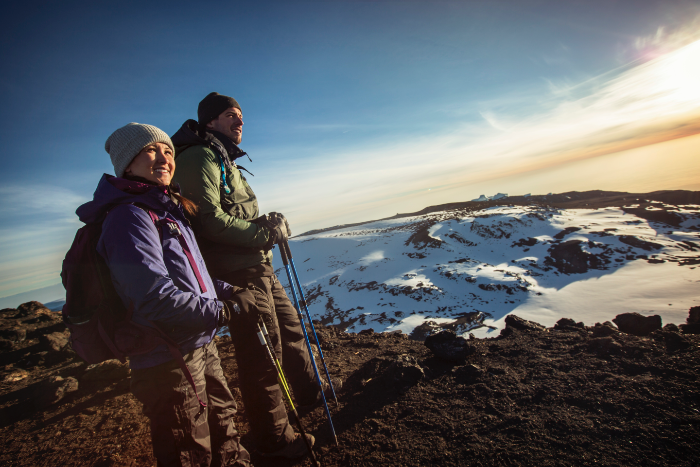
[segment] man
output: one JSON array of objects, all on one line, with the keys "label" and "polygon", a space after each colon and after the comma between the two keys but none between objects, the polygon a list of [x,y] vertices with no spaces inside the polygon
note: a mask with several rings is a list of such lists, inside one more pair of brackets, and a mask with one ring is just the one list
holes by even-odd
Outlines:
[{"label": "man", "polygon": [[[283,215],[278,223],[276,215],[260,219],[257,199],[235,161],[245,154],[237,145],[241,142],[243,123],[241,107],[235,99],[212,92],[201,101],[198,108],[198,121],[187,120],[172,139],[176,147],[177,172],[174,182],[179,183],[183,194],[198,205],[199,211],[192,223],[208,269],[217,278],[234,285],[255,290],[258,298],[257,306],[272,309],[267,323],[276,351],[294,391],[297,402],[301,406],[314,404],[321,396],[297,314],[273,271],[271,247],[280,239],[286,239],[288,234]],[[276,373],[256,336],[257,327],[249,320],[232,318],[230,329],[237,356],[242,397],[258,450],[264,455],[294,458],[304,455],[307,450],[304,440],[290,426],[280,389],[276,381]],[[314,437],[307,435],[312,444]]]}]

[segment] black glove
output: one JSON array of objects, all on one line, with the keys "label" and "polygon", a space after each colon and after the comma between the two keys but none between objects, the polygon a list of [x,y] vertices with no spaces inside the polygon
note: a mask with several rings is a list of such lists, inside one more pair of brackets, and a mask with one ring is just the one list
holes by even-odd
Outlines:
[{"label": "black glove", "polygon": [[286,219],[282,214],[274,212],[269,213],[269,214],[261,216],[252,221],[253,223],[264,226],[271,232],[267,243],[263,249],[268,252],[275,244],[286,242],[291,234],[291,231],[288,223]]},{"label": "black glove", "polygon": [[272,218],[275,218],[276,220],[277,225],[283,228],[283,229],[286,228],[286,233],[287,237],[291,237],[292,233],[288,222],[286,218],[283,214],[274,212],[272,212],[268,215]]},{"label": "black glove", "polygon": [[257,331],[259,319],[262,318],[271,335],[272,335],[276,328],[273,324],[272,315],[272,307],[267,293],[258,287],[253,286],[249,288],[239,288],[235,290],[232,299],[224,301],[225,308],[229,311],[228,320],[229,329],[232,333],[236,328],[244,327],[243,332],[249,332],[251,329]]}]

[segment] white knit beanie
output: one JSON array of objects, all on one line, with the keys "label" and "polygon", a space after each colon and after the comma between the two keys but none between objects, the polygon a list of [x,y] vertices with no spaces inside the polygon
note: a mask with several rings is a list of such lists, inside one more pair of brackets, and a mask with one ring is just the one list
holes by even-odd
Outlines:
[{"label": "white knit beanie", "polygon": [[174,151],[174,147],[172,142],[168,135],[157,127],[145,124],[134,123],[130,123],[125,126],[118,129],[110,135],[105,144],[105,149],[110,156],[117,177],[123,177],[125,170],[134,158],[139,154],[142,149],[151,144],[158,143],[162,143],[166,144]]}]

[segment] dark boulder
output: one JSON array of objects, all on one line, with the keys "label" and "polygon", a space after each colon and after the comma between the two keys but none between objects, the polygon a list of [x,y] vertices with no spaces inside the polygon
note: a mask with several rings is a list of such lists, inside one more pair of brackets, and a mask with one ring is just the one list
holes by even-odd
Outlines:
[{"label": "dark boulder", "polygon": [[451,330],[445,330],[427,337],[425,341],[425,346],[429,348],[436,356],[447,361],[461,363],[465,361],[467,356],[476,352],[476,347],[468,343],[468,341]]},{"label": "dark boulder", "polygon": [[607,321],[603,323],[596,323],[592,330],[592,337],[596,338],[599,337],[603,337],[615,335],[619,334],[619,331],[611,322]]},{"label": "dark boulder", "polygon": [[39,312],[49,313],[53,313],[41,303],[37,301],[31,301],[22,304],[18,306],[18,317],[25,317],[36,314]]},{"label": "dark boulder", "polygon": [[521,331],[540,331],[545,330],[545,327],[535,322],[526,320],[515,315],[512,314],[505,317],[506,330],[509,328]]},{"label": "dark boulder", "polygon": [[686,320],[686,324],[682,324],[679,326],[682,333],[685,334],[700,334],[700,306],[690,308],[688,317]]},{"label": "dark boulder", "polygon": [[675,324],[671,323],[667,323],[669,324],[664,325],[662,329],[665,332],[676,332],[676,333],[680,332],[679,327]]},{"label": "dark boulder", "polygon": [[613,321],[617,326],[620,331],[629,334],[639,336],[647,336],[653,332],[662,328],[662,321],[660,315],[644,316],[638,313],[623,313],[615,317]]},{"label": "dark boulder", "polygon": [[396,359],[388,366],[386,373],[396,386],[403,388],[415,385],[419,381],[425,377],[424,371],[415,358],[409,355],[403,354],[396,357]]},{"label": "dark boulder", "polygon": [[568,318],[562,318],[555,324],[554,329],[557,330],[576,330],[585,329],[585,326],[583,322],[578,322],[578,324],[575,320]]},{"label": "dark boulder", "polygon": [[688,318],[686,320],[687,324],[700,324],[700,306],[690,307]]}]

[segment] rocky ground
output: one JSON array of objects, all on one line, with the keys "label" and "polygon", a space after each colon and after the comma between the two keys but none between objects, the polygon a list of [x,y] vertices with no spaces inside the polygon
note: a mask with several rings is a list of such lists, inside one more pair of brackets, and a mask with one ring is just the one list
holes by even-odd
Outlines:
[{"label": "rocky ground", "polygon": [[[698,385],[700,354],[700,308],[691,309],[688,325],[660,327],[660,319],[618,315],[612,322],[590,327],[564,319],[551,329],[510,316],[501,336],[490,339],[460,339],[447,329],[422,341],[400,334],[380,334],[367,330],[357,334],[319,325],[319,339],[331,373],[344,379],[338,405],[330,404],[340,446],[333,444],[322,407],[302,416],[305,427],[317,437],[316,453],[324,466],[513,465],[700,465],[700,399]],[[17,308],[0,311],[0,464],[8,466],[61,465],[116,466],[156,465],[150,451],[149,424],[129,391],[129,369],[115,361],[91,367],[78,360],[68,347],[60,317],[32,301]],[[225,336],[217,341],[231,388],[237,387],[234,349]],[[287,461],[254,457],[255,466],[310,466],[310,460]],[[245,445],[250,445],[244,408],[241,403],[237,422]]]}]

